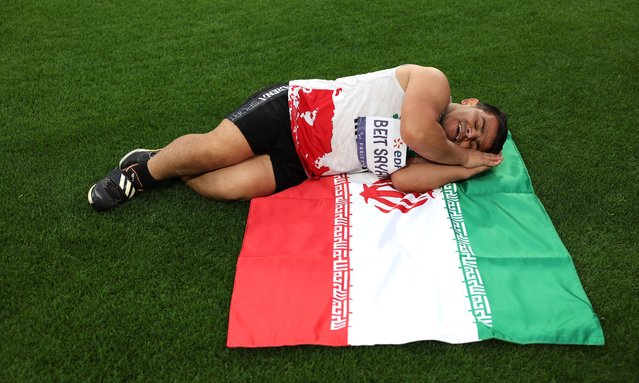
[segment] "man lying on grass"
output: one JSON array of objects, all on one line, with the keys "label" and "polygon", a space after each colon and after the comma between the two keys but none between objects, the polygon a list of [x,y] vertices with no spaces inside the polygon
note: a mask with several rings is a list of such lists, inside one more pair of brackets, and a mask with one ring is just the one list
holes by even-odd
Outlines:
[{"label": "man lying on grass", "polygon": [[299,184],[309,178],[370,170],[380,177],[390,177],[395,189],[406,192],[424,192],[451,182],[467,179],[502,162],[501,150],[507,135],[506,115],[495,107],[473,98],[457,103],[451,103],[449,82],[439,69],[414,65],[404,65],[400,67],[333,80],[299,80],[269,87],[255,94],[243,105],[231,113],[211,132],[203,134],[190,134],[178,138],[160,150],[136,149],[121,158],[119,166],[90,188],[88,195],[89,202],[97,211],[107,211],[125,203],[138,192],[161,185],[161,181],[179,178],[199,194],[215,200],[243,200],[270,195]]}]

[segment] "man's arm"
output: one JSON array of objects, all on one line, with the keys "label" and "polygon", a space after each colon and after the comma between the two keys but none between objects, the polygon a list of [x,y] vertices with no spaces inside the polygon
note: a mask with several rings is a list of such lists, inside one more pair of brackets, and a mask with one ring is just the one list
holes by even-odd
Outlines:
[{"label": "man's arm", "polygon": [[466,167],[473,167],[486,165],[494,167],[500,161],[496,155],[475,150],[463,148],[448,140],[442,127],[438,122],[441,114],[448,106],[450,99],[450,89],[448,81],[444,74],[436,68],[423,67],[414,65],[406,66],[406,89],[401,114],[401,136],[405,143],[422,157],[437,163],[453,165],[462,165]]},{"label": "man's arm", "polygon": [[413,192],[422,193],[442,186],[448,183],[467,179],[488,169],[488,166],[483,166],[472,168],[468,168],[458,165],[446,165],[436,164],[422,158],[410,158],[407,166],[391,174],[391,181],[394,188],[406,193]]}]

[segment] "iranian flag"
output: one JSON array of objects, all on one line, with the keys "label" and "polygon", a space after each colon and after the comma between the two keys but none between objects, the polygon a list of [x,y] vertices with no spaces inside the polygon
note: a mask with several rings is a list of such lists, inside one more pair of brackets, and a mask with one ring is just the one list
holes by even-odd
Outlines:
[{"label": "iranian flag", "polygon": [[377,179],[369,173],[324,177],[274,195],[252,201],[243,246],[238,261],[230,314],[227,343],[229,347],[259,347],[308,344],[336,346],[404,343],[423,340],[437,340],[450,343],[473,342],[493,338],[522,344],[543,343],[603,345],[604,337],[598,319],[581,285],[571,258],[557,234],[548,216],[534,193],[524,164],[510,137],[504,149],[505,160],[502,165],[469,181],[451,184],[424,194],[405,194],[393,189],[389,181]]}]

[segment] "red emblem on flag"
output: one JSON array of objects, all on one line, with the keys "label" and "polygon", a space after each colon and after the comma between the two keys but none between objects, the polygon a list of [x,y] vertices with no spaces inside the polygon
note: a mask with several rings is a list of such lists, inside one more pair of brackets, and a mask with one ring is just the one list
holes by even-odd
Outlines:
[{"label": "red emblem on flag", "polygon": [[398,149],[403,145],[404,145],[403,141],[399,138],[395,138],[397,139],[394,139],[394,148]]},{"label": "red emblem on flag", "polygon": [[393,188],[390,179],[383,179],[377,181],[371,185],[363,185],[364,189],[360,194],[364,199],[367,204],[371,204],[384,213],[388,213],[394,210],[398,210],[403,213],[406,213],[412,209],[425,204],[430,199],[434,199],[434,194],[432,190],[424,193],[404,193]]}]

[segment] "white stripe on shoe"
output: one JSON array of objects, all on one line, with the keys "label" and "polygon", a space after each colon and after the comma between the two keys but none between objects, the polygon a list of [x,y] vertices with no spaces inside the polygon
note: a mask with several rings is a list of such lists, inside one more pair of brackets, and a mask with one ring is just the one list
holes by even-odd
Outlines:
[{"label": "white stripe on shoe", "polygon": [[92,191],[93,191],[96,185],[95,184],[89,189],[88,196],[88,201],[92,206],[93,204]]},{"label": "white stripe on shoe", "polygon": [[[125,190],[125,194],[129,199],[131,196],[130,194],[132,186],[131,182],[127,179],[125,182],[126,189]],[[123,177],[124,179],[124,176]]]}]

